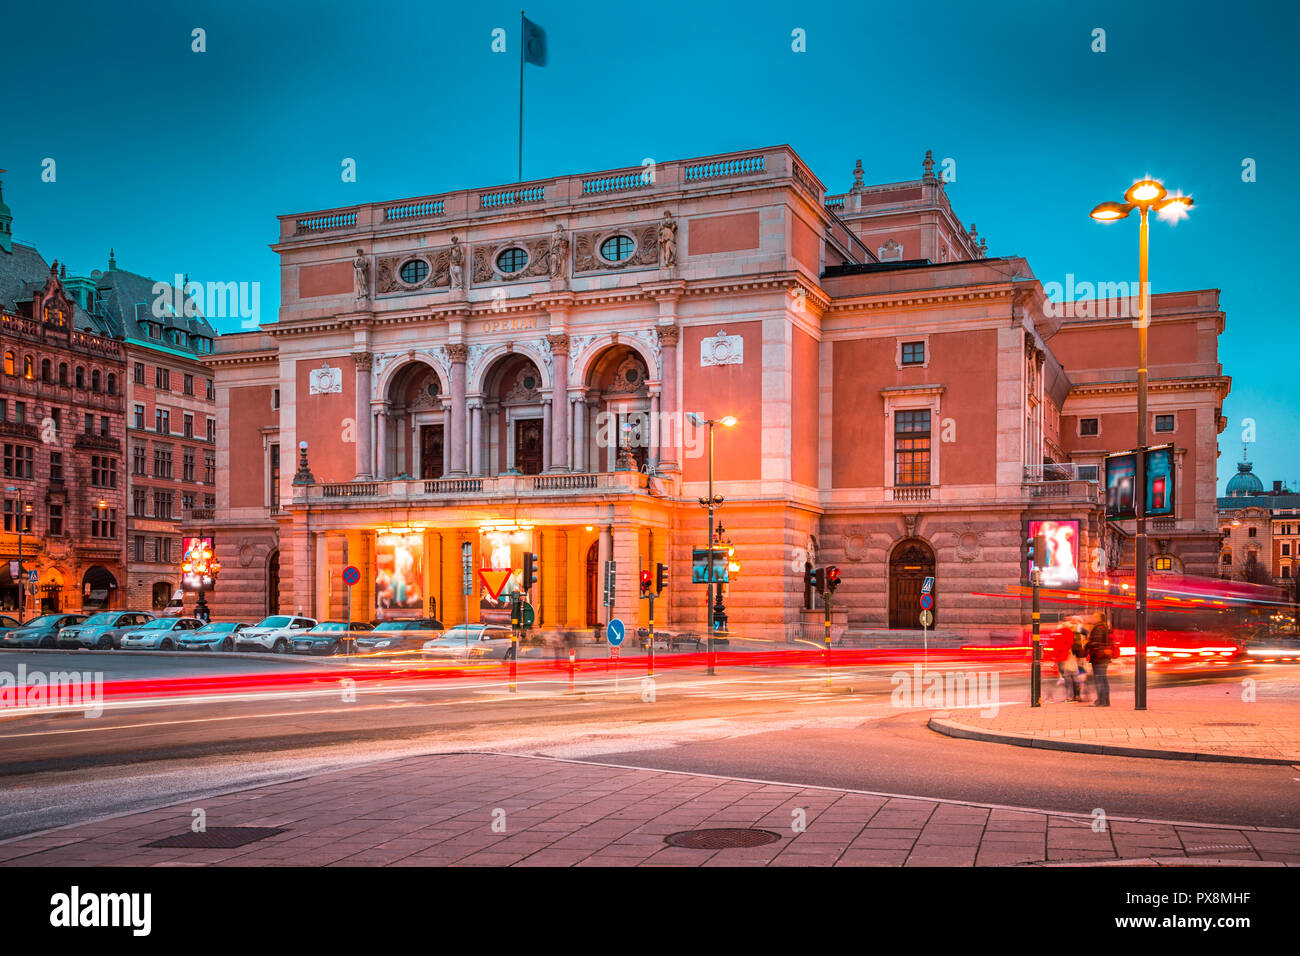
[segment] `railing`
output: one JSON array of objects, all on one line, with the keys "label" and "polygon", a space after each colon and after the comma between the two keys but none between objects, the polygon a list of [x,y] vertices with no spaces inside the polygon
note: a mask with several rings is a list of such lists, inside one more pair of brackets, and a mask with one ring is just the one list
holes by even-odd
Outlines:
[{"label": "railing", "polygon": [[896,501],[929,501],[931,497],[932,486],[894,486],[892,498]]},{"label": "railing", "polygon": [[684,178],[687,183],[708,179],[765,172],[766,168],[765,157],[761,155],[690,165],[686,165]]},{"label": "railing", "polygon": [[432,216],[443,216],[445,208],[445,200],[439,199],[385,207],[383,217],[385,222],[402,220]]},{"label": "railing", "polygon": [[452,478],[450,479],[438,479],[424,480],[423,485],[424,493],[430,495],[438,495],[472,493],[480,493],[483,489],[483,478]]},{"label": "railing", "polygon": [[182,516],[183,522],[189,522],[212,521],[215,517],[215,508],[192,508],[190,509],[183,509]]},{"label": "railing", "polygon": [[1173,517],[1158,517],[1150,519],[1153,531],[1171,531],[1176,530],[1177,524],[1177,519]]},{"label": "railing", "polygon": [[354,226],[357,220],[357,214],[355,210],[346,212],[326,214],[297,219],[297,233],[319,231]]},{"label": "railing", "polygon": [[835,210],[843,210],[845,207],[845,198],[842,196],[825,200],[824,205],[826,209]]},{"label": "railing", "polygon": [[639,171],[582,180],[581,191],[583,195],[595,194],[643,188],[653,185],[653,181],[648,171]]},{"label": "railing", "polygon": [[87,449],[118,451],[123,447],[120,439],[93,433],[82,433],[76,436],[73,446],[78,449]]},{"label": "railing", "polygon": [[578,489],[593,489],[598,487],[598,480],[599,476],[595,473],[580,473],[576,474],[563,474],[533,477],[532,482],[532,488],[536,491]]},{"label": "railing", "polygon": [[325,484],[321,486],[323,497],[330,498],[355,497],[377,497],[380,493],[381,482],[347,482],[339,483]]},{"label": "railing", "polygon": [[1033,482],[1027,481],[1023,483],[1024,494],[1030,498],[1079,498],[1095,502],[1100,500],[1101,490],[1097,482],[1092,480],[1071,480],[1043,481]]},{"label": "railing", "polygon": [[[577,492],[600,490],[617,491],[642,491],[646,489],[646,476],[636,471],[620,472],[578,473],[539,475],[507,474],[483,477],[465,477],[430,479],[390,479],[317,484],[310,487],[307,493],[310,498],[335,499],[351,499],[355,498],[417,500],[423,497],[451,497],[469,495],[514,495],[534,493]],[[279,505],[270,505],[271,514],[278,513]]]},{"label": "railing", "polygon": [[490,209],[535,202],[543,201],[545,197],[545,185],[533,186],[480,194],[480,209]]},{"label": "railing", "polygon": [[[1080,466],[1072,462],[1025,466],[1023,479],[1024,483],[1039,482],[1089,480],[1096,481],[1096,466]],[[1088,474],[1083,473],[1080,468],[1089,468]]]},{"label": "railing", "polygon": [[0,419],[0,435],[22,438],[32,440],[39,440],[40,434],[39,430],[35,424],[14,422]]},{"label": "railing", "polygon": [[271,515],[279,515],[282,511],[281,505],[279,501],[274,501],[268,507],[268,513]]}]

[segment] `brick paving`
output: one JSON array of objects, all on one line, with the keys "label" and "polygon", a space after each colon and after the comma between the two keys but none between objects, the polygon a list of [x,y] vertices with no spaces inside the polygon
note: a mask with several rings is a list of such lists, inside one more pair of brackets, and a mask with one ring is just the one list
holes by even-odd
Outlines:
[{"label": "brick paving", "polygon": [[1128,750],[1151,750],[1192,759],[1232,759],[1300,764],[1300,709],[1293,700],[1270,699],[1244,700],[1241,687],[1216,685],[1208,687],[1151,688],[1146,711],[1134,711],[1132,690],[1113,690],[1110,707],[1044,700],[1043,706],[1034,709],[1021,702],[1001,706],[991,717],[974,708],[934,714],[930,722],[932,729],[958,736],[974,730],[982,740],[1003,738],[1003,742],[1025,745],[1064,744],[1069,749],[1124,748]]},{"label": "brick paving", "polygon": [[[68,827],[0,843],[0,866],[953,866],[1215,860],[1300,866],[1300,830],[1185,825],[1112,819],[1098,832],[1088,816],[999,808],[933,800],[501,754],[466,753],[397,759]],[[208,826],[279,826],[286,832],[234,849],[149,848],[143,844],[189,831],[195,808],[204,810]],[[759,827],[780,835],[775,843],[747,849],[697,850],[667,846],[663,838],[677,831],[712,827]]]}]

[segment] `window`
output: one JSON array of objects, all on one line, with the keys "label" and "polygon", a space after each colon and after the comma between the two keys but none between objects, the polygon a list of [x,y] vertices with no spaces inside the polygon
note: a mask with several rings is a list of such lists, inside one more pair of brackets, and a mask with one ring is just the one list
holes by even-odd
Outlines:
[{"label": "window", "polygon": [[0,421],[8,421],[8,401],[5,399],[0,399]]},{"label": "window", "polygon": [[1257,529],[1254,527],[1250,527],[1248,530],[1248,537],[1253,538],[1257,537]]},{"label": "window", "polygon": [[185,374],[183,381],[183,393],[186,395],[194,395],[193,386],[193,374]]},{"label": "window", "polygon": [[1099,481],[1099,466],[1095,465],[1080,465],[1076,468],[1079,480],[1094,481]]},{"label": "window", "polygon": [[89,413],[85,413],[83,421],[83,432],[88,435],[93,434],[94,428],[94,416]]},{"label": "window", "polygon": [[925,363],[925,342],[921,341],[919,342],[906,342],[902,343],[902,352],[901,363],[904,365],[920,365]]},{"label": "window", "polygon": [[68,383],[68,367],[67,363],[61,363],[59,367],[59,384],[65,387]]},{"label": "window", "polygon": [[1171,414],[1167,415],[1157,415],[1155,418],[1155,432],[1173,432],[1175,425],[1175,416]]},{"label": "window", "polygon": [[162,563],[170,563],[172,559],[171,556],[171,546],[172,542],[170,538],[161,538],[158,542],[158,560]]},{"label": "window", "polygon": [[1095,436],[1099,434],[1099,420],[1095,418],[1086,418],[1080,420],[1080,435],[1085,436]]},{"label": "window", "polygon": [[93,516],[91,522],[91,537],[106,539],[116,538],[116,510],[96,507],[92,507]]},{"label": "window", "polygon": [[134,427],[143,430],[145,427],[145,406],[137,403],[134,407]]},{"label": "window", "polygon": [[207,400],[214,400],[214,384],[213,380],[209,379],[206,382],[206,396]]},{"label": "window", "polygon": [[11,376],[15,374],[15,354],[11,351],[6,351],[4,355],[4,373]]},{"label": "window", "polygon": [[116,488],[117,463],[115,458],[104,456],[93,455],[91,461],[91,486],[99,488]]},{"label": "window", "polygon": [[416,285],[424,281],[430,270],[428,263],[419,259],[410,259],[403,263],[400,269],[400,276],[403,282],[409,285]]},{"label": "window", "polygon": [[171,446],[154,446],[154,478],[172,478],[173,454]]},{"label": "window", "polygon": [[1286,578],[1290,578],[1290,566],[1282,566],[1282,572],[1281,577]]},{"label": "window", "polygon": [[183,450],[183,480],[191,482],[195,480],[195,457],[193,449],[188,448]]},{"label": "window", "polygon": [[132,560],[139,563],[143,563],[145,559],[144,557],[145,549],[143,536],[133,536],[132,541],[131,552]]},{"label": "window", "polygon": [[[13,533],[20,530],[18,501],[13,499],[4,499],[4,516],[3,523],[5,531]],[[32,532],[32,507],[30,503],[24,502],[22,508],[21,531],[26,534]]]},{"label": "window", "polygon": [[52,383],[52,365],[50,359],[43,359],[41,365],[41,380],[45,383]]},{"label": "window", "polygon": [[133,372],[134,382],[137,384],[144,384],[146,380],[145,377],[145,367],[143,363],[136,362],[138,363],[134,363]]},{"label": "window", "polygon": [[895,486],[930,485],[930,409],[895,411]]},{"label": "window", "polygon": [[26,414],[26,409],[27,407],[25,402],[15,402],[15,421],[18,423],[25,423],[27,419]]},{"label": "window", "polygon": [[135,475],[144,475],[146,472],[146,451],[144,445],[139,444],[132,447],[132,473]]},{"label": "window", "polygon": [[185,438],[193,438],[193,415],[189,414],[185,414],[183,417],[183,434]]},{"label": "window", "polygon": [[216,508],[216,499],[215,495],[209,494],[204,494],[204,508],[211,510]]},{"label": "window", "polygon": [[136,517],[147,517],[147,498],[148,490],[143,488],[136,488],[132,490],[132,514]]},{"label": "window", "polygon": [[155,432],[162,434],[168,434],[170,431],[170,425],[169,410],[163,409],[156,409],[155,414]]},{"label": "window", "polygon": [[169,370],[161,367],[156,367],[155,384],[156,388],[162,390],[170,390],[170,374]]},{"label": "window", "polygon": [[1290,556],[1290,545],[1287,543],[1283,543],[1281,546],[1281,552],[1282,556]]},{"label": "window", "polygon": [[101,391],[101,372],[97,369],[93,369],[91,375],[91,391],[97,393]]},{"label": "window", "polygon": [[169,519],[173,517],[172,512],[173,496],[171,492],[155,491],[153,495],[154,517],[157,518]]},{"label": "window", "polygon": [[107,377],[107,391],[109,395],[117,395],[117,379],[116,374],[110,373]]},{"label": "window", "polygon": [[215,443],[216,423],[215,419],[208,418],[206,422],[207,441]]},{"label": "window", "polygon": [[269,476],[270,504],[274,504],[279,501],[280,467],[280,445],[276,443],[269,446]]},{"label": "window", "polygon": [[522,248],[512,247],[501,252],[498,256],[496,262],[498,268],[502,273],[511,274],[518,272],[525,268],[528,260],[527,254]]},{"label": "window", "polygon": [[23,377],[28,380],[33,380],[35,376],[34,373],[34,361],[32,356],[28,355],[24,359],[24,366]]},{"label": "window", "polygon": [[1228,566],[1232,564],[1232,556],[1230,551],[1225,551],[1222,555],[1221,562],[1223,565]]},{"label": "window", "polygon": [[29,479],[33,478],[33,470],[34,448],[27,446],[6,443],[3,447],[3,473],[5,478]]},{"label": "window", "polygon": [[272,401],[272,409],[277,411],[280,407],[280,389],[277,388],[273,390]]},{"label": "window", "polygon": [[52,481],[64,481],[63,464],[63,452],[50,452],[49,476]]},{"label": "window", "polygon": [[627,259],[632,253],[634,246],[633,240],[625,235],[617,235],[605,240],[602,244],[600,250],[602,257],[609,261],[619,262]]},{"label": "window", "polygon": [[99,434],[103,437],[109,437],[111,432],[110,419],[108,416],[100,416],[100,429]]},{"label": "window", "polygon": [[1173,569],[1172,559],[1168,556],[1156,556],[1153,562],[1153,569],[1157,571],[1169,571]]},{"label": "window", "polygon": [[211,455],[205,455],[205,470],[204,483],[209,484],[215,484],[215,458]]},{"label": "window", "polygon": [[64,534],[63,525],[63,505],[60,503],[50,503],[47,507],[47,522],[49,535],[54,536],[61,536]]},{"label": "window", "polygon": [[75,371],[74,383],[76,388],[80,389],[84,389],[85,385],[85,371],[83,367],[78,366]]}]

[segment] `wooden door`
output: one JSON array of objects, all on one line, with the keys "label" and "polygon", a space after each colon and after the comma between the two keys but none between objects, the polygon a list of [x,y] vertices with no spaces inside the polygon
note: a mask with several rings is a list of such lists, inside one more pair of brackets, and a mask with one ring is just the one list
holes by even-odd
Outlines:
[{"label": "wooden door", "polygon": [[443,424],[421,426],[420,433],[420,477],[425,480],[441,478],[443,474],[444,449],[443,442]]},{"label": "wooden door", "polygon": [[[890,561],[890,579],[889,628],[894,629],[920,629],[920,599],[924,578],[934,575],[934,553],[924,541],[913,539],[899,544],[894,551]],[[937,624],[937,598],[934,617]]]},{"label": "wooden door", "polygon": [[515,468],[524,475],[541,474],[543,462],[543,423],[541,419],[521,419],[516,422]]},{"label": "wooden door", "polygon": [[586,626],[592,628],[599,626],[598,583],[599,578],[598,567],[599,562],[598,543],[593,543],[588,550],[586,558]]}]

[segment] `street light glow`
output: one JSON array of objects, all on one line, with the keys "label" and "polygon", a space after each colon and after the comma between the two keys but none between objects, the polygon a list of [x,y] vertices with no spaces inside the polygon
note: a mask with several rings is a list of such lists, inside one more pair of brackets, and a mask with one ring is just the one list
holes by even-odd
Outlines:
[{"label": "street light glow", "polygon": [[1166,194],[1166,189],[1159,181],[1147,179],[1136,183],[1124,194],[1127,202],[1143,205],[1149,205],[1163,198]]},{"label": "street light glow", "polygon": [[719,420],[719,424],[729,427],[736,425],[738,420],[733,416],[728,415]]},{"label": "street light glow", "polygon": [[1099,204],[1090,212],[1091,217],[1099,221],[1116,221],[1127,217],[1134,207],[1133,205],[1111,201],[1107,201]]}]

